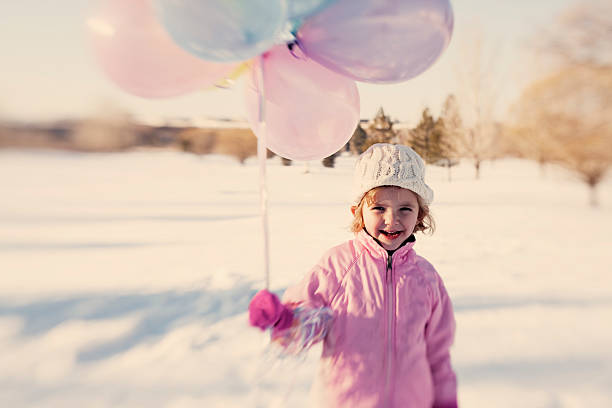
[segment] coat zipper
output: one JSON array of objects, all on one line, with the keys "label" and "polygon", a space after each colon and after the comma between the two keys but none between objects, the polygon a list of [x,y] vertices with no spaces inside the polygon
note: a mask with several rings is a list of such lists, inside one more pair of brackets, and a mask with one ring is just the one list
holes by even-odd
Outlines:
[{"label": "coat zipper", "polygon": [[392,270],[392,255],[389,255],[387,261],[386,279],[387,295],[387,340],[387,361],[386,380],[387,406],[390,406],[392,394],[391,379],[393,360],[393,325],[394,303],[393,277]]}]

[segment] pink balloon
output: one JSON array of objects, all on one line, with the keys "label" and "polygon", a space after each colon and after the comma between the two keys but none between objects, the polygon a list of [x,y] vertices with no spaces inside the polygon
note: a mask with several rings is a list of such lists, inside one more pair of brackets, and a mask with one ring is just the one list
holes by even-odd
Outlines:
[{"label": "pink balloon", "polygon": [[236,68],[238,64],[221,64],[204,61],[188,53],[175,44],[156,18],[151,0],[106,0],[98,2],[98,6],[87,20],[87,25],[98,62],[111,80],[124,90],[139,97],[152,98],[171,97],[213,85],[217,81]]},{"label": "pink balloon", "polygon": [[447,47],[451,38],[454,22],[452,8],[449,0],[338,0],[322,11],[308,18],[300,28],[297,34],[298,42],[306,55],[328,68],[348,77],[360,81],[378,83],[390,83],[404,81],[416,76],[423,72],[433,64]]},{"label": "pink balloon", "polygon": [[[283,157],[295,160],[308,160],[319,159],[332,155],[341,149],[351,137],[359,121],[359,95],[355,82],[329,70],[302,55],[294,56],[286,46],[278,46],[263,55],[265,112],[266,138],[268,149]],[[247,75],[246,98],[248,118],[255,133],[259,136],[263,130],[258,120],[260,95],[262,91],[258,78],[259,60],[257,60]]]}]

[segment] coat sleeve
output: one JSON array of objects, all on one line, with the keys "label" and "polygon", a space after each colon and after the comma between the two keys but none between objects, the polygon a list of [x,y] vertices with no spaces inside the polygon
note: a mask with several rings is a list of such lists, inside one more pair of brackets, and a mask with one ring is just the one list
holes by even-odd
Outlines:
[{"label": "coat sleeve", "polygon": [[427,345],[427,355],[432,375],[434,386],[434,408],[457,408],[457,389],[456,376],[451,365],[450,352],[449,350],[454,340],[455,326],[455,321],[452,304],[442,281],[436,272],[436,287],[434,288],[432,313],[425,329],[425,337]]},{"label": "coat sleeve", "polygon": [[283,347],[285,354],[297,354],[309,348],[325,338],[333,321],[333,313],[330,307],[331,300],[339,287],[338,279],[333,271],[317,264],[303,279],[300,283],[287,289],[283,297],[283,303],[293,311],[293,323],[289,328],[282,330],[272,330],[272,340]]}]

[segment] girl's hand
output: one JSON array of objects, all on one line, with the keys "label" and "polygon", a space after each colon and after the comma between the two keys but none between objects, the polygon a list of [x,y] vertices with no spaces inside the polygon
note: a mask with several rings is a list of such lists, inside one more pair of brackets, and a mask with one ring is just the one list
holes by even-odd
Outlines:
[{"label": "girl's hand", "polygon": [[291,310],[280,302],[278,296],[264,289],[260,291],[254,296],[249,305],[249,322],[251,326],[258,327],[263,330],[273,327],[280,330],[290,327],[293,319],[293,314]]}]

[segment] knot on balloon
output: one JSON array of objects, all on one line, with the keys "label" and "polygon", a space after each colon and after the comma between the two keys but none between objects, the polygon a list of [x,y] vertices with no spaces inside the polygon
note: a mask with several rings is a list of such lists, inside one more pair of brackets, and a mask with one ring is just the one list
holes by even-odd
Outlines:
[{"label": "knot on balloon", "polygon": [[286,44],[289,51],[293,57],[299,60],[304,60],[304,61],[308,59],[300,46],[299,42],[297,38],[292,41]]}]

